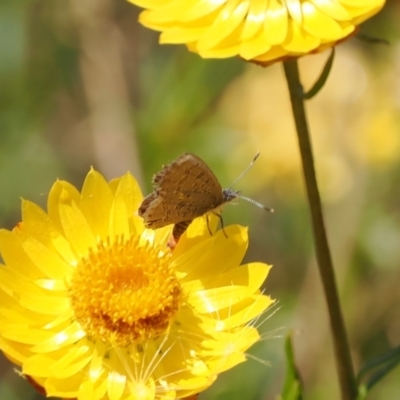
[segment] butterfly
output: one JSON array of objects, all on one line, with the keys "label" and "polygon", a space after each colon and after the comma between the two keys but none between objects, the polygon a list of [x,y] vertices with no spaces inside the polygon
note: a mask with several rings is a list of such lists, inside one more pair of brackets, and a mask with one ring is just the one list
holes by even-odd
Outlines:
[{"label": "butterfly", "polygon": [[[143,219],[146,228],[157,229],[170,224],[174,224],[172,235],[176,243],[194,219],[210,212],[216,215],[220,218],[222,230],[224,226],[220,211],[221,206],[237,198],[247,200],[261,207],[273,211],[249,198],[242,196],[240,191],[236,191],[231,188],[223,189],[211,169],[196,155],[189,153],[185,153],[168,165],[164,166],[153,178],[153,192],[144,199],[139,208],[138,213]],[[259,155],[257,153],[252,162],[235,182],[249,169]]]}]

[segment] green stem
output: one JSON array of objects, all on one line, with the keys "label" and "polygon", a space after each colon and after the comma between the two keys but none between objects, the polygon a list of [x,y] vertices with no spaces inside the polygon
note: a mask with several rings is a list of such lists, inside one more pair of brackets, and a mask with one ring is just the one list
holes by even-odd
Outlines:
[{"label": "green stem", "polygon": [[335,355],[341,390],[342,400],[353,400],[357,398],[357,388],[350,354],[350,350],[339,300],[333,265],[324,224],[321,202],[317,184],[310,138],[307,122],[303,97],[303,90],[300,80],[297,60],[291,60],[283,63],[286,78],[289,90],[292,108],[297,132],[308,199],[311,215],[318,266],[328,308],[332,335],[334,343]]}]

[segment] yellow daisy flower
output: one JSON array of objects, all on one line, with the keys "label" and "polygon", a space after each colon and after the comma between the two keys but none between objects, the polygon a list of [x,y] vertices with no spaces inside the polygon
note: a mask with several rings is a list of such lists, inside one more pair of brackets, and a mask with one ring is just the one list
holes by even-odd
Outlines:
[{"label": "yellow daisy flower", "polygon": [[145,26],[161,32],[160,43],[184,44],[204,58],[223,58],[239,56],[246,60],[251,60],[266,63],[292,57],[297,57],[312,52],[322,51],[352,34],[358,25],[383,8],[384,0],[184,0],[128,0],[146,9],[140,16],[140,22]]},{"label": "yellow daisy flower", "polygon": [[23,375],[44,389],[48,396],[82,400],[139,400],[184,398],[207,388],[221,372],[245,360],[245,351],[260,338],[254,322],[274,301],[259,292],[270,267],[259,262],[239,266],[248,244],[246,229],[237,225],[225,228],[227,238],[221,230],[211,236],[203,219],[197,219],[172,251],[167,245],[170,233],[170,226],[156,231],[146,230],[136,211],[143,197],[135,180],[129,173],[108,183],[98,172],[91,170],[87,176],[81,192],[66,181],[56,181],[49,194],[47,212],[29,201],[22,202],[22,221],[11,231],[0,229],[0,251],[4,263],[0,269],[0,348],[9,359],[20,367]]}]

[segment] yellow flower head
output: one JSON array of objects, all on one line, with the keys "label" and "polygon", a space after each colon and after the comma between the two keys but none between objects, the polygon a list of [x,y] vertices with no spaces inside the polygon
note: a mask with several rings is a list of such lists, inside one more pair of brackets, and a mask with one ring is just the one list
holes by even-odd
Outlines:
[{"label": "yellow flower head", "polygon": [[197,219],[172,251],[167,245],[170,232],[169,227],[154,231],[146,230],[136,212],[143,197],[134,178],[129,174],[108,183],[93,169],[87,176],[81,192],[65,181],[56,181],[49,194],[47,212],[27,201],[22,202],[22,221],[12,231],[0,230],[0,250],[4,264],[0,268],[0,348],[9,359],[21,367],[22,373],[44,388],[46,395],[81,400],[140,400],[181,398],[202,391],[214,381],[219,373],[245,360],[245,351],[260,338],[252,322],[274,302],[259,291],[268,273],[269,266],[259,263],[239,266],[247,247],[247,233],[245,228],[234,226],[226,228],[227,239],[221,230],[211,236],[203,219]]},{"label": "yellow flower head", "polygon": [[246,60],[253,60],[262,63],[268,63],[287,58],[300,56],[312,52],[322,51],[352,34],[358,25],[383,8],[384,0],[184,0],[128,0],[131,2],[147,9],[140,14],[140,22],[145,26],[161,32],[160,43],[184,44],[204,58],[223,58],[239,56]]}]

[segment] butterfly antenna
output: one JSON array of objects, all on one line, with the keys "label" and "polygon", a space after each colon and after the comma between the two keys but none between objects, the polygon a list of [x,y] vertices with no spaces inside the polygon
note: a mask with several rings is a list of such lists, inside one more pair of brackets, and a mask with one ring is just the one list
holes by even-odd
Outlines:
[{"label": "butterfly antenna", "polygon": [[257,152],[250,164],[247,167],[239,176],[240,177],[236,178],[229,188],[230,191],[234,185],[242,178],[253,165],[259,156],[260,154],[260,152]]},{"label": "butterfly antenna", "polygon": [[[252,199],[245,196],[241,195],[241,193],[236,191],[235,193],[235,197],[242,199],[255,205],[260,208],[270,212],[273,214],[274,210],[273,208],[269,208],[258,202]],[[259,156],[261,152],[257,152],[250,164],[247,167],[232,184],[228,190],[228,192],[231,192],[233,187],[237,181],[239,181],[248,171],[253,165]]]},{"label": "butterfly antenna", "polygon": [[274,209],[273,208],[269,208],[258,202],[252,199],[245,196],[242,196],[240,193],[237,197],[244,200],[249,202],[255,205],[260,208],[270,212],[273,213],[274,211]]}]

